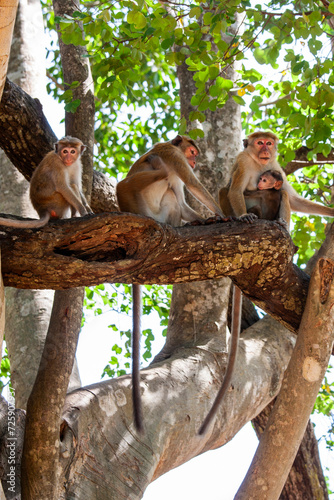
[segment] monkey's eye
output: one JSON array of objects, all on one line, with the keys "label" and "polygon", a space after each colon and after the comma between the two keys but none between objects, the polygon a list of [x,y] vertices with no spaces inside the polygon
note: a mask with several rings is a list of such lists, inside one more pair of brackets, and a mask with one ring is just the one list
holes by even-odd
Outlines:
[{"label": "monkey's eye", "polygon": [[263,145],[264,143],[264,142],[260,140],[256,143],[259,145]]},{"label": "monkey's eye", "polygon": [[271,146],[273,144],[270,140],[269,142],[268,140],[267,145]]},{"label": "monkey's eye", "polygon": [[70,153],[72,154],[72,155],[76,153],[76,150],[74,149],[72,149]]}]

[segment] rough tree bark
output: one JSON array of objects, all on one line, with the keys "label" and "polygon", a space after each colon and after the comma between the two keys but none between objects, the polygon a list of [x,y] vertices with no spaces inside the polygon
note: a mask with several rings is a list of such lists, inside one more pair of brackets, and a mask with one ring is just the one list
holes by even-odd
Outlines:
[{"label": "rough tree bark", "polygon": [[[38,231],[2,229],[0,236],[3,259],[4,284],[22,288],[67,288],[104,282],[145,283],[156,283],[160,284],[197,282],[230,276],[249,298],[262,306],[292,329],[298,328],[306,298],[309,276],[292,263],[294,244],[286,231],[278,224],[266,221],[258,221],[251,225],[238,222],[226,222],[194,227],[173,228],[145,217],[122,213],[116,214],[98,214],[68,221],[57,221]],[[277,240],[281,243],[277,249]]]},{"label": "rough tree bark", "polygon": [[28,401],[22,461],[22,498],[34,500],[39,499],[57,500],[59,496],[59,449],[60,445],[59,436],[60,421],[69,379],[72,371],[75,354],[82,315],[82,308],[84,289],[80,287],[79,292],[75,289],[60,292],[56,292],[48,331],[42,356],[35,383]]}]

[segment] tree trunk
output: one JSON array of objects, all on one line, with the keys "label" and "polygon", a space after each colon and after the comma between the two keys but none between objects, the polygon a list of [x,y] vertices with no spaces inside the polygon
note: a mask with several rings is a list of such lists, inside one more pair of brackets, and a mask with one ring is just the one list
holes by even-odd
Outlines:
[{"label": "tree trunk", "polygon": [[[1,247],[0,250],[0,345],[2,349],[3,338],[4,336],[5,318],[5,293],[2,276],[1,269]],[[2,350],[1,348],[0,355],[0,363],[1,365],[2,355]]]},{"label": "tree trunk", "polygon": [[[328,500],[328,493],[325,479],[323,473],[319,455],[318,442],[315,436],[313,426],[311,421],[309,421],[302,441],[287,480],[280,496],[280,500]],[[263,411],[251,421],[259,440],[267,424],[270,414],[276,400],[273,400]]]}]

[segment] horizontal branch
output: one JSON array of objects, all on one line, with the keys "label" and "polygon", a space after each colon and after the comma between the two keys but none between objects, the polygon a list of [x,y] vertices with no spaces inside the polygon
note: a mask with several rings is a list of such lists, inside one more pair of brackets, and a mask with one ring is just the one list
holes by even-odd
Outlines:
[{"label": "horizontal branch", "polygon": [[287,164],[284,169],[287,175],[295,172],[301,168],[310,166],[314,165],[333,164],[334,162],[334,150],[331,151],[327,157],[326,157],[321,153],[316,154],[315,160],[308,160],[307,155],[311,150],[304,145],[295,151],[296,155],[294,160],[288,163]]},{"label": "horizontal branch", "polygon": [[2,227],[0,234],[2,254],[3,280],[6,286],[34,289],[60,289],[109,282],[152,284],[163,284],[193,282],[229,276],[250,299],[294,331],[299,325],[307,294],[308,276],[292,263],[295,247],[287,231],[277,223],[261,220],[254,223],[228,222],[199,226],[187,226],[176,228],[157,222],[150,218],[124,213],[108,213],[52,222],[40,230],[21,230]]}]

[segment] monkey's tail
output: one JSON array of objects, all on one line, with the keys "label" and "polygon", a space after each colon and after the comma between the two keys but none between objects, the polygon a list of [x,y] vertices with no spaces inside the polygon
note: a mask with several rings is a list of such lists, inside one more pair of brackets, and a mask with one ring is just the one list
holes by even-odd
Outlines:
[{"label": "monkey's tail", "polygon": [[133,323],[132,334],[132,387],[133,409],[134,421],[136,430],[141,433],[144,433],[142,406],[140,388],[140,350],[141,328],[141,286],[137,284],[132,284],[132,291],[133,300],[132,307]]},{"label": "monkey's tail", "polygon": [[322,205],[316,202],[304,198],[297,193],[290,184],[284,184],[283,189],[288,193],[291,210],[294,211],[308,214],[319,215],[323,216],[334,217],[334,208]]},{"label": "monkey's tail", "polygon": [[241,321],[242,297],[242,292],[238,287],[234,285],[233,292],[233,309],[231,331],[231,337],[230,352],[225,376],[221,387],[209,412],[201,426],[198,433],[200,435],[204,435],[212,421],[230,384],[237,353],[239,337]]},{"label": "monkey's tail", "polygon": [[37,220],[21,220],[9,219],[1,217],[0,218],[0,226],[5,226],[15,228],[21,228],[21,229],[25,228],[29,229],[30,228],[40,228],[46,225],[48,222],[50,218],[50,214],[47,212],[43,217]]}]

